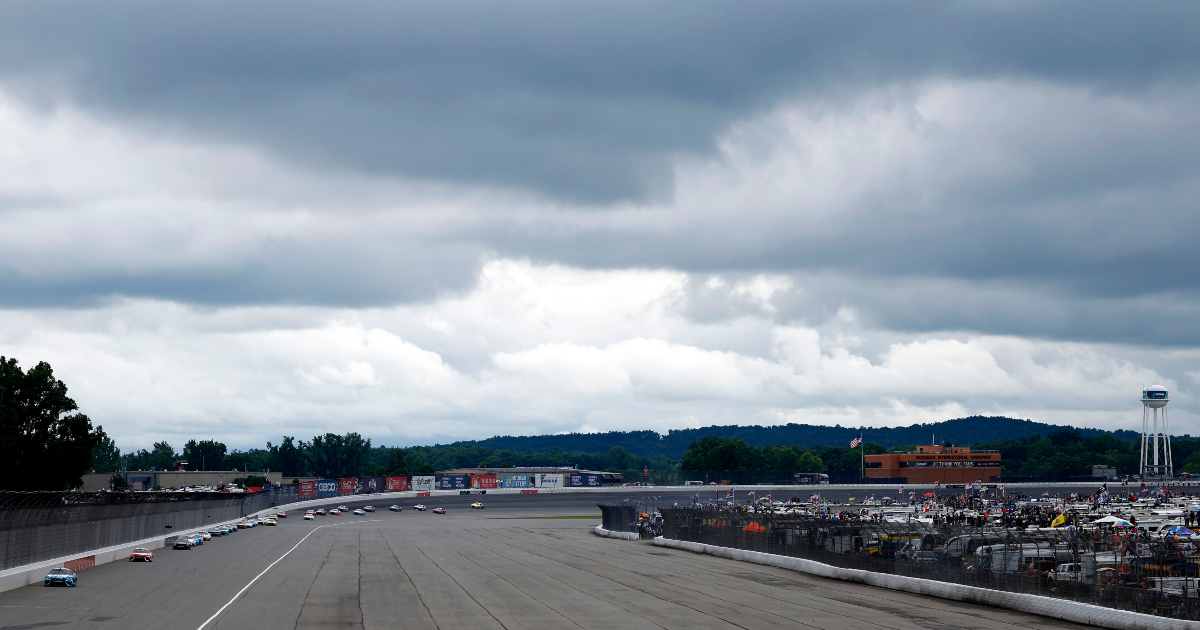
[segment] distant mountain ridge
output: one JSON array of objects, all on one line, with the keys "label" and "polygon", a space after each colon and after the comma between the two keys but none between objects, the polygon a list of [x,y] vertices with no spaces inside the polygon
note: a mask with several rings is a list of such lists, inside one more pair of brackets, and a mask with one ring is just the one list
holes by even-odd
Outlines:
[{"label": "distant mountain ridge", "polygon": [[643,457],[665,456],[674,460],[680,459],[690,443],[703,437],[740,438],[753,447],[779,444],[809,447],[818,445],[845,446],[861,433],[865,441],[892,447],[897,445],[951,442],[960,445],[1020,438],[1036,434],[1045,435],[1064,428],[1075,428],[1085,437],[1109,433],[1122,440],[1136,440],[1140,434],[1127,430],[1111,431],[1055,425],[1005,417],[972,416],[933,423],[915,424],[906,427],[864,428],[794,424],[771,426],[746,426],[732,425],[673,430],[664,435],[648,430],[642,431],[523,436],[497,436],[483,440],[458,442],[444,446],[473,445],[501,450],[546,452],[556,449],[578,452],[606,452],[614,446],[621,446],[631,453]]}]

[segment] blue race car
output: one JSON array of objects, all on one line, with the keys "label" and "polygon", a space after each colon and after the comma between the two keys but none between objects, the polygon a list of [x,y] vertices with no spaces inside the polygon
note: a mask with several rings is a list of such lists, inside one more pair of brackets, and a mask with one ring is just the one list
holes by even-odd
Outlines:
[{"label": "blue race car", "polygon": [[58,585],[74,587],[77,582],[77,576],[75,572],[66,568],[54,568],[45,576],[44,581],[45,586],[51,586]]}]

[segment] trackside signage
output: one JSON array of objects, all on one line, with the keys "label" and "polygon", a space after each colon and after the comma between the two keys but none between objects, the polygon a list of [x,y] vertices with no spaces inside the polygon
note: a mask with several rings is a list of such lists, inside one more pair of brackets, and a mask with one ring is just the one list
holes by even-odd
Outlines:
[{"label": "trackside signage", "polygon": [[489,475],[471,475],[471,488],[476,489],[493,489],[497,488],[497,479],[496,475],[493,474]]},{"label": "trackside signage", "polygon": [[407,491],[408,489],[408,481],[407,477],[399,476],[390,476],[386,478],[386,488],[388,492]]},{"label": "trackside signage", "polygon": [[570,474],[568,478],[569,487],[576,488],[597,488],[602,486],[602,476],[598,474],[586,473],[578,473],[574,474]]},{"label": "trackside signage", "polygon": [[303,481],[299,483],[299,491],[298,496],[301,498],[312,498],[316,496],[317,490],[317,481]]},{"label": "trackside signage", "polygon": [[441,475],[439,489],[444,490],[460,490],[469,488],[467,475]]},{"label": "trackside signage", "polygon": [[419,492],[430,492],[434,490],[435,482],[435,476],[414,476],[412,479],[412,490]]},{"label": "trackside signage", "polygon": [[341,494],[353,494],[357,484],[357,478],[339,478],[340,490]]},{"label": "trackside signage", "polygon": [[559,488],[563,487],[563,475],[558,473],[552,474],[539,474],[541,473],[533,475],[536,480],[536,486],[539,488]]},{"label": "trackside signage", "polygon": [[498,486],[502,488],[527,488],[531,487],[530,478],[529,474],[504,473],[498,476]]},{"label": "trackside signage", "polygon": [[363,493],[378,493],[383,491],[384,487],[384,477],[362,477],[360,484],[360,488]]},{"label": "trackside signage", "polygon": [[320,480],[316,482],[317,486],[317,492],[319,496],[330,496],[338,494],[338,480],[331,479],[329,480]]}]

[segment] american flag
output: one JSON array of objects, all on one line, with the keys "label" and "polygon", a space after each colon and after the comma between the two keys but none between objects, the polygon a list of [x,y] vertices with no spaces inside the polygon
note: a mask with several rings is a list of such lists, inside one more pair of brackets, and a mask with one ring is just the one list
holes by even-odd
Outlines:
[{"label": "american flag", "polygon": [[854,448],[858,446],[858,445],[862,443],[862,439],[861,435],[857,437],[850,442],[850,448]]},{"label": "american flag", "polygon": [[940,489],[941,487],[940,480],[936,481],[935,480],[934,489]]}]

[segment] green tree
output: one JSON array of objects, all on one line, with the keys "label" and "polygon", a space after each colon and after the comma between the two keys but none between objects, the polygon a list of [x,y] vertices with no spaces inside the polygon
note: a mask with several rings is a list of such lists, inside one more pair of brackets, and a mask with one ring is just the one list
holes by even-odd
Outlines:
[{"label": "green tree", "polygon": [[681,459],[681,466],[682,470],[699,471],[735,471],[743,468],[750,454],[750,449],[743,440],[737,438],[727,439],[719,437],[708,436],[702,438],[698,441],[692,441]]},{"label": "green tree", "polygon": [[92,472],[102,473],[103,472],[112,472],[120,470],[122,462],[121,453],[119,449],[111,438],[105,437],[92,449]]},{"label": "green tree", "polygon": [[360,476],[367,468],[370,450],[370,440],[363,438],[360,434],[351,432],[343,436],[331,433],[315,437],[307,446],[308,455],[314,472],[320,476],[329,478],[340,477]]},{"label": "green tree", "polygon": [[210,440],[197,441],[193,439],[186,443],[183,450],[183,457],[188,463],[190,469],[203,471],[220,470],[224,462],[227,450],[226,444]]},{"label": "green tree", "polygon": [[275,446],[268,442],[267,447],[271,454],[269,469],[280,471],[286,476],[303,476],[307,471],[307,458],[303,448],[303,442],[298,446],[294,437],[284,436],[280,445]]},{"label": "green tree", "polygon": [[383,474],[388,475],[403,475],[407,473],[408,469],[408,465],[402,448],[394,448],[389,449],[389,456],[387,462],[383,467]]},{"label": "green tree", "polygon": [[93,428],[87,416],[78,412],[78,406],[67,394],[67,387],[62,381],[55,379],[50,365],[42,361],[24,373],[15,360],[0,356],[0,488],[11,490],[68,490],[81,485],[83,474],[92,468],[92,450],[107,438],[100,426]]}]

